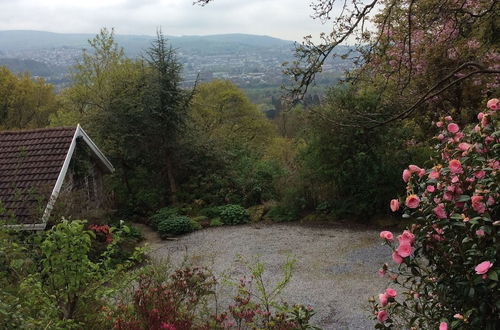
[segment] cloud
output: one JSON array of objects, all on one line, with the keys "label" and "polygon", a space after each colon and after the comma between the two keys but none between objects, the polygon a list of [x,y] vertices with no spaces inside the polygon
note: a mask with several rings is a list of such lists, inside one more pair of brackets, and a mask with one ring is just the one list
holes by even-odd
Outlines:
[{"label": "cloud", "polygon": [[68,0],[0,0],[0,30],[27,29],[63,32],[95,33],[102,27],[115,27],[117,34],[142,34],[153,35],[157,27],[161,26],[166,35],[198,35],[228,33],[246,33],[268,35],[291,40],[299,40],[306,34],[318,34],[322,31],[327,31],[329,28],[310,18],[311,12],[308,0],[217,0],[204,7],[193,5],[191,0],[86,0],[82,1]]}]

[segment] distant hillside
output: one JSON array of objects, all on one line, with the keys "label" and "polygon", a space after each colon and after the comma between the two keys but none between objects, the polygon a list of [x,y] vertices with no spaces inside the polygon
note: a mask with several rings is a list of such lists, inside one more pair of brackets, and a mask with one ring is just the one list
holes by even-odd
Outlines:
[{"label": "distant hillside", "polygon": [[[210,81],[214,79],[227,79],[247,90],[278,89],[285,79],[282,74],[282,63],[292,61],[294,42],[266,36],[242,34],[223,34],[204,36],[167,36],[168,41],[177,52],[179,59],[183,66],[183,86],[192,86],[195,81]],[[88,40],[94,38],[95,34],[67,34],[38,31],[16,30],[18,31],[0,31],[0,65],[6,66],[14,72],[18,73],[27,71],[34,75],[42,77],[60,88],[70,84],[69,69],[81,56],[83,48],[89,48]],[[128,57],[141,56],[155,38],[154,36],[138,35],[116,35],[115,40],[124,50]],[[330,86],[338,80],[344,70],[352,65],[349,61],[342,61],[335,59],[324,64],[323,71],[318,77],[317,82],[323,86]]]},{"label": "distant hillside", "polygon": [[[187,53],[194,52],[208,54],[232,53],[251,49],[276,48],[291,47],[294,42],[279,39],[267,36],[263,36],[242,34],[225,34],[221,35],[199,36],[166,36],[173,47]],[[39,31],[21,30],[13,30],[9,31],[0,31],[0,52],[3,53],[41,49],[66,47],[69,48],[88,48],[88,40],[94,38],[96,34],[68,34]],[[117,43],[124,48],[129,56],[135,56],[148,47],[154,38],[153,36],[139,35],[118,35],[114,36]]]}]

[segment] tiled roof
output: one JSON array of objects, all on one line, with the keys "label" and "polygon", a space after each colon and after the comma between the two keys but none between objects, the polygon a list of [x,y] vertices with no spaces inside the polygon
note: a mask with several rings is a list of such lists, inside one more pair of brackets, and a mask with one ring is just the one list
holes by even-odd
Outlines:
[{"label": "tiled roof", "polygon": [[0,132],[0,200],[6,212],[0,215],[0,220],[15,217],[17,223],[22,224],[38,223],[56,182],[75,133],[76,127],[68,128],[50,128],[44,129]]}]

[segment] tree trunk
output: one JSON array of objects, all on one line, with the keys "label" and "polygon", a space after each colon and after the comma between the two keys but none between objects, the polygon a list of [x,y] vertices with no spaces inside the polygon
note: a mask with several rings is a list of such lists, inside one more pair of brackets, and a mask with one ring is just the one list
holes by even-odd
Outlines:
[{"label": "tree trunk", "polygon": [[169,183],[171,195],[170,200],[172,204],[177,204],[177,189],[175,179],[173,174],[173,170],[172,161],[170,155],[171,154],[167,154],[166,159],[166,165],[167,175]]}]

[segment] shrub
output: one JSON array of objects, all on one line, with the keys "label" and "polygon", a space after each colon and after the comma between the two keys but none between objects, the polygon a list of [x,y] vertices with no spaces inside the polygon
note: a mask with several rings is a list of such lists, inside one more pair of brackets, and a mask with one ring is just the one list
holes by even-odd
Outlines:
[{"label": "shrub", "polygon": [[221,207],[219,206],[213,206],[211,207],[204,208],[199,212],[203,215],[209,218],[213,218],[220,217]]},{"label": "shrub", "polygon": [[210,223],[210,226],[222,226],[224,225],[221,220],[220,217],[219,217],[212,219]]},{"label": "shrub", "polygon": [[288,222],[297,220],[299,217],[299,213],[297,209],[296,208],[283,206],[278,205],[271,208],[267,215],[271,218],[272,221],[277,222]]},{"label": "shrub", "polygon": [[194,231],[193,226],[189,218],[185,216],[173,216],[161,221],[158,225],[158,231],[162,237],[169,236],[173,236],[188,233]]},{"label": "shrub", "polygon": [[222,222],[227,225],[235,225],[245,223],[247,223],[249,219],[249,214],[247,210],[243,207],[239,205],[233,204],[222,206],[220,208],[220,217]]},{"label": "shrub", "polygon": [[149,218],[149,222],[152,227],[156,229],[158,229],[159,224],[165,220],[171,218],[169,217],[177,216],[180,214],[179,209],[174,207],[166,207],[159,210],[159,211]]},{"label": "shrub", "polygon": [[[396,244],[392,232],[384,231],[379,235],[393,251],[392,259],[397,265],[396,269],[389,268],[386,263],[379,272],[383,274],[388,273],[393,282],[403,287],[396,300],[396,291],[390,288],[379,295],[379,302],[372,301],[375,315],[379,322],[377,328],[391,328],[403,324],[404,328],[423,328],[498,329],[500,310],[500,292],[499,287],[500,261],[498,246],[500,236],[498,216],[500,210],[497,201],[500,196],[499,181],[500,131],[496,129],[494,119],[498,116],[495,111],[500,108],[500,102],[495,99],[488,101],[489,112],[477,115],[480,123],[473,128],[462,131],[449,115],[436,125],[443,128],[437,138],[438,163],[428,171],[411,164],[403,173],[403,179],[407,184],[408,195],[403,200],[403,217],[414,219],[415,223],[399,237]],[[394,198],[391,202],[391,210],[399,211],[400,200]]]},{"label": "shrub", "polygon": [[192,230],[194,231],[199,230],[203,228],[201,224],[198,222],[197,218],[189,218],[191,225]]}]

